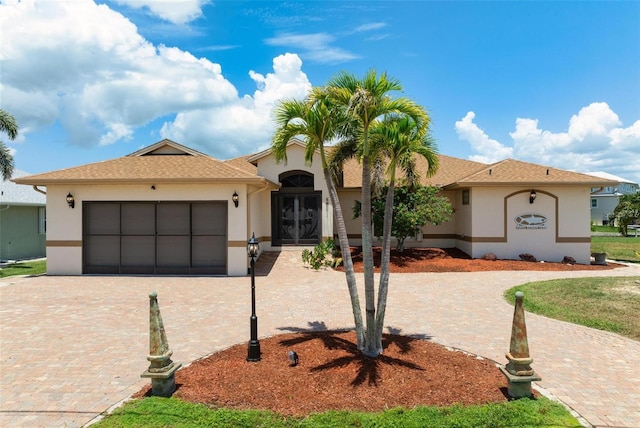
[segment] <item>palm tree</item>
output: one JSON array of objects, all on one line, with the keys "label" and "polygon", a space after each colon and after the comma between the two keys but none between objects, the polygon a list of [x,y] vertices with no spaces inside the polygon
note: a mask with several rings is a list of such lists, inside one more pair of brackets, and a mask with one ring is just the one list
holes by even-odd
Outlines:
[{"label": "palm tree", "polygon": [[[8,147],[0,140],[0,173],[2,176],[3,180],[9,180],[12,176],[14,168],[14,164],[13,157]],[[18,133],[18,126],[14,117],[3,109],[0,109],[0,132],[4,132],[8,135],[10,140],[14,140]]]},{"label": "palm tree", "polygon": [[306,142],[305,153],[305,160],[309,165],[313,161],[314,153],[319,150],[324,178],[329,192],[329,196],[333,207],[345,272],[356,328],[358,349],[362,349],[364,341],[364,330],[356,279],[352,260],[349,248],[349,243],[344,219],[335,184],[335,176],[330,172],[325,148],[325,144],[337,137],[338,126],[343,118],[338,111],[332,111],[332,106],[325,90],[321,88],[314,88],[305,101],[291,100],[282,100],[274,109],[277,130],[272,140],[272,150],[277,162],[287,160],[287,145],[291,139],[298,136],[303,138]]},{"label": "palm tree", "polygon": [[[385,209],[383,225],[381,265],[375,327],[375,337],[377,352],[382,353],[382,333],[386,308],[389,280],[391,237],[395,183],[398,169],[402,171],[408,186],[419,183],[419,178],[416,168],[415,154],[424,157],[428,164],[426,175],[431,176],[437,171],[438,161],[435,143],[429,134],[421,128],[408,116],[391,116],[373,126],[371,132],[373,151],[379,156],[383,156],[387,161],[386,175],[388,179],[388,186],[385,203]],[[427,114],[425,123],[428,127],[430,120]]]},{"label": "palm tree", "polygon": [[363,260],[365,285],[366,325],[364,353],[368,356],[377,357],[379,352],[376,339],[374,274],[371,219],[371,159],[372,153],[369,141],[369,130],[372,124],[388,115],[399,114],[409,116],[421,130],[425,128],[428,118],[424,109],[409,99],[404,97],[392,98],[390,92],[403,90],[398,80],[388,77],[386,73],[379,74],[374,70],[369,70],[361,80],[349,73],[343,72],[331,80],[328,84],[329,94],[336,104],[342,106],[346,115],[358,121],[359,125],[357,136],[362,165],[362,199],[361,203]]}]

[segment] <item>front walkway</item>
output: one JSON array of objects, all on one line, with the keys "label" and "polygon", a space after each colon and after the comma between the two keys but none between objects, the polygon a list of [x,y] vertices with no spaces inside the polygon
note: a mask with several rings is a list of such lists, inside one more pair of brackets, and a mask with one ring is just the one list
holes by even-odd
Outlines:
[{"label": "front walkway", "polygon": [[[170,346],[174,351],[174,360],[185,363],[249,339],[250,278],[121,277],[103,276],[79,277],[44,277],[8,278],[0,280],[0,426],[46,427],[81,426],[149,383],[138,376],[148,367],[148,293],[156,290]],[[392,274],[386,319],[388,327],[395,332],[428,336],[437,342],[468,351],[504,363],[504,354],[508,349],[513,308],[500,297],[505,289],[525,282],[563,277],[598,276],[640,276],[640,266],[593,272],[504,272]],[[640,427],[640,343],[612,334],[553,320],[527,313],[527,324],[534,369],[542,376],[541,385],[596,426]],[[315,272],[300,267],[298,252],[283,252],[268,275],[255,278],[260,337],[322,323],[329,329],[353,326],[351,310],[343,273],[329,271]]]}]

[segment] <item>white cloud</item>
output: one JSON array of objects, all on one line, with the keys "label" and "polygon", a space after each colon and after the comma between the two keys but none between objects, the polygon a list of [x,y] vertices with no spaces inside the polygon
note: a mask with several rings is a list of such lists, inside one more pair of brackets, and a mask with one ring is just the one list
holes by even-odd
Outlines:
[{"label": "white cloud", "polygon": [[277,57],[273,61],[273,72],[265,75],[250,70],[249,75],[256,84],[257,89],[252,96],[248,95],[222,106],[177,114],[176,120],[164,124],[161,131],[163,137],[181,141],[188,141],[208,150],[221,158],[227,158],[257,151],[268,147],[274,129],[270,113],[277,100],[284,98],[303,99],[311,88],[311,84],[302,69],[302,62],[297,55],[288,53]]},{"label": "white cloud", "polygon": [[386,24],[381,22],[377,22],[375,23],[371,23],[358,26],[354,31],[357,32],[364,32],[368,31],[377,30],[386,27]]},{"label": "white cloud", "polygon": [[224,158],[254,151],[257,145],[269,145],[272,130],[271,109],[279,98],[303,98],[312,86],[302,69],[302,62],[296,54],[286,54],[273,59],[273,73],[248,72],[258,88],[252,95],[240,96],[235,86],[223,76],[221,66],[175,47],[155,46],[139,35],[135,26],[127,19],[105,5],[97,5],[91,0],[55,1],[42,0],[12,1],[0,4],[0,24],[4,39],[1,62],[3,72],[0,90],[4,108],[12,113],[21,125],[21,138],[29,132],[43,130],[57,123],[61,124],[70,143],[87,147],[111,144],[132,139],[137,129],[161,118],[166,121],[159,133],[182,143],[202,147],[216,157]]},{"label": "white cloud", "polygon": [[461,120],[456,122],[456,130],[461,139],[469,142],[478,155],[470,156],[472,160],[490,163],[512,156],[517,159],[579,172],[596,171],[604,171],[640,183],[640,120],[625,128],[616,113],[605,102],[595,102],[583,108],[569,119],[566,132],[554,132],[540,128],[538,119],[524,118],[517,118],[515,122],[515,130],[509,134],[512,140],[512,148],[488,137],[473,121],[475,114],[471,111]]},{"label": "white cloud", "polygon": [[203,6],[209,3],[209,0],[111,0],[115,3],[136,9],[144,9],[148,10],[150,14],[158,17],[164,20],[177,24],[185,24],[201,16]]},{"label": "white cloud", "polygon": [[335,37],[326,33],[315,33],[313,34],[284,34],[279,36],[266,39],[264,43],[274,46],[282,46],[288,48],[294,48],[301,51],[300,55],[304,58],[314,62],[323,63],[340,63],[349,61],[358,58],[358,56],[342,49],[331,45],[335,41]]},{"label": "white cloud", "polygon": [[481,129],[473,122],[475,115],[474,111],[469,111],[460,121],[456,121],[455,128],[458,135],[461,140],[465,140],[471,143],[473,149],[480,153],[469,158],[477,162],[492,163],[512,156],[512,148],[504,146],[496,140],[492,139]]}]

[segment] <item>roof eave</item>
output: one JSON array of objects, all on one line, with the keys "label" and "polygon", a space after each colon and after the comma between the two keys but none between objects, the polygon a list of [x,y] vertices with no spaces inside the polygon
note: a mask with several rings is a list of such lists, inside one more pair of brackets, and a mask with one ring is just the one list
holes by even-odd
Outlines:
[{"label": "roof eave", "polygon": [[540,187],[545,186],[582,186],[586,187],[607,186],[609,182],[592,182],[570,181],[556,181],[552,182],[546,181],[528,181],[526,182],[454,182],[441,187],[443,190],[449,190],[481,186],[486,187],[515,186],[531,187],[536,186]]},{"label": "roof eave", "polygon": [[229,178],[210,178],[206,177],[200,178],[174,178],[146,177],[135,179],[85,179],[87,178],[77,179],[41,180],[35,181],[27,180],[15,182],[19,184],[23,184],[40,186],[55,185],[80,184],[86,185],[119,184],[133,185],[140,184],[176,183],[185,184],[213,184],[224,183],[253,184],[274,183],[262,177],[257,177]]}]

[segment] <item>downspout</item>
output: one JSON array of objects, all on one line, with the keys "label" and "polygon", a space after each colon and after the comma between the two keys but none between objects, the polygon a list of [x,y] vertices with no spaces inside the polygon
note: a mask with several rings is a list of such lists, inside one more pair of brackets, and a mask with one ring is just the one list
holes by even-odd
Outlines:
[{"label": "downspout", "polygon": [[[248,232],[251,225],[251,215],[250,196],[254,194],[260,193],[266,190],[269,186],[269,182],[265,180],[264,184],[262,188],[259,188],[250,192],[247,192],[247,224],[246,228]],[[262,252],[262,248],[261,251],[259,252]]]},{"label": "downspout", "polygon": [[47,193],[44,191],[38,188],[37,185],[34,185],[32,186],[34,190],[42,194],[46,195]]}]

